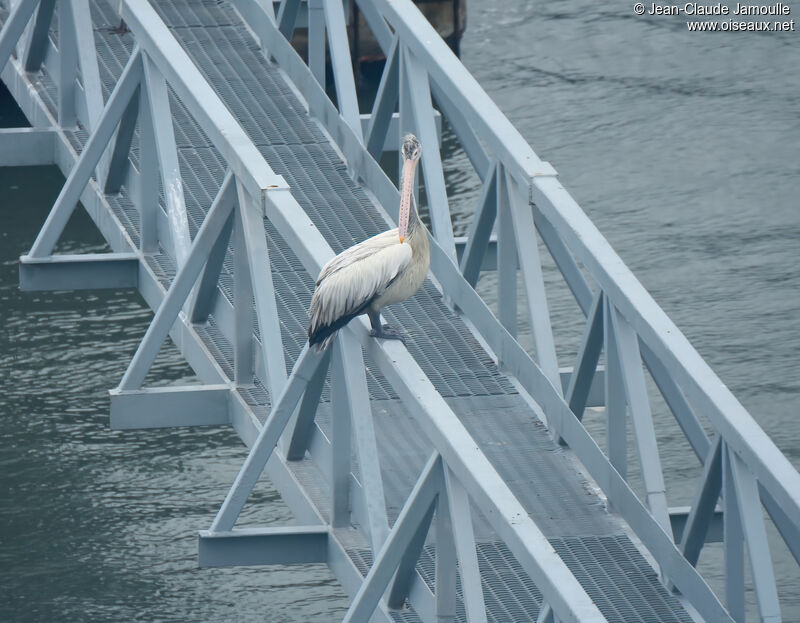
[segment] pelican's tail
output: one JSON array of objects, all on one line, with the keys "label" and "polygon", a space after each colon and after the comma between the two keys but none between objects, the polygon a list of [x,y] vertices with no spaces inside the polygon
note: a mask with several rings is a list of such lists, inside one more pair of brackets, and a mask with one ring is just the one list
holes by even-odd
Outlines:
[{"label": "pelican's tail", "polygon": [[327,350],[335,338],[336,336],[336,331],[326,337],[320,341],[312,342],[309,339],[309,345],[314,346],[315,352],[319,353],[319,352]]},{"label": "pelican's tail", "polygon": [[338,330],[348,324],[351,320],[365,311],[367,304],[352,313],[339,318],[330,324],[326,325],[315,325],[316,315],[312,313],[312,320],[309,326],[308,333],[309,345],[316,346],[317,352],[327,349],[335,338]]}]

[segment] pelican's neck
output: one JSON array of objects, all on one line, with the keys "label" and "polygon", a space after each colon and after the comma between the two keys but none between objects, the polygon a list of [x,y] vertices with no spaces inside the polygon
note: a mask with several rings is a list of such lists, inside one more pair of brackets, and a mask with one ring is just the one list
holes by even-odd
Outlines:
[{"label": "pelican's neck", "polygon": [[413,190],[415,170],[417,165],[417,160],[408,159],[404,161],[401,180],[401,198],[398,219],[398,229],[401,242],[407,236],[408,230],[416,226],[418,218],[413,197]]}]

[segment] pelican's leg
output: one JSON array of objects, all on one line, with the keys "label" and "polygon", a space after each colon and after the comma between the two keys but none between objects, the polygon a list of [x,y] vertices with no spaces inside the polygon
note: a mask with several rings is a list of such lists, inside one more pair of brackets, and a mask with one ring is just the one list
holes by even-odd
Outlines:
[{"label": "pelican's leg", "polygon": [[367,315],[368,315],[372,328],[369,335],[381,339],[387,339],[398,340],[405,343],[405,339],[403,335],[389,325],[382,325],[381,323],[380,312],[369,311]]}]

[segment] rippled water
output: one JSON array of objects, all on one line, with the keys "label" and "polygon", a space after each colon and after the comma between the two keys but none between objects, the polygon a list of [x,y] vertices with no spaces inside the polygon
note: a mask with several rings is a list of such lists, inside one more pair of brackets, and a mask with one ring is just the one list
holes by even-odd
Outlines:
[{"label": "rippled water", "polygon": [[[797,260],[800,255],[800,56],[797,33],[689,33],[679,17],[637,18],[629,7],[576,0],[554,3],[485,1],[471,3],[461,57],[538,153],[556,167],[564,183],[652,294],[793,463],[800,467],[800,425],[797,420],[800,289]],[[27,251],[64,179],[55,168],[0,169],[0,596],[0,620],[325,621],[340,618],[347,601],[325,566],[264,569],[197,570],[195,531],[207,527],[245,454],[232,431],[211,429],[119,432],[109,431],[107,389],[116,386],[152,315],[137,295],[123,292],[22,293],[17,290],[17,256]],[[672,504],[688,503],[697,469],[666,419],[658,418],[659,434]],[[444,137],[456,228],[465,229],[479,191],[464,156]],[[560,352],[566,357],[579,338],[580,320],[550,268],[547,276]],[[800,573],[771,533],[785,621],[800,621]],[[86,216],[71,223],[62,250],[97,251],[103,248]],[[289,512],[265,483],[257,492],[260,522],[287,522]],[[157,372],[164,382],[192,375],[172,350],[159,358]],[[718,587],[718,545],[703,554],[704,568]],[[491,293],[492,278],[482,279],[482,290]]]}]

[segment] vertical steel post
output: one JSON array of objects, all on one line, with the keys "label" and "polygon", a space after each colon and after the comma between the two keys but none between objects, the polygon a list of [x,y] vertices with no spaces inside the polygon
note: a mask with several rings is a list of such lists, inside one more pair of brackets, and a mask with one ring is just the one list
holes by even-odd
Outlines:
[{"label": "vertical steel post", "polygon": [[75,97],[78,59],[77,41],[76,34],[73,27],[72,8],[71,2],[61,1],[58,5],[59,22],[58,41],[59,65],[58,88],[58,123],[63,128],[74,128],[77,122]]},{"label": "vertical steel post", "polygon": [[611,312],[612,305],[604,294],[604,339],[606,358],[605,393],[607,428],[606,442],[608,458],[612,465],[623,478],[627,479],[627,428],[626,405],[619,353],[613,328]]},{"label": "vertical steel post", "polygon": [[324,90],[326,85],[326,53],[325,20],[323,0],[308,0],[308,64],[314,77]]},{"label": "vertical steel post", "polygon": [[233,247],[234,275],[234,338],[233,343],[234,365],[234,378],[237,386],[245,386],[252,385],[254,380],[253,323],[254,319],[253,310],[253,294],[251,282],[251,271],[247,255],[244,227],[242,216],[241,196],[234,201]]},{"label": "vertical steel post", "polygon": [[152,112],[151,93],[144,78],[140,85],[138,112],[140,148],[139,162],[140,184],[140,193],[138,205],[140,220],[140,248],[143,253],[157,253],[159,249],[158,214],[160,210],[159,201],[159,168],[154,126]]},{"label": "vertical steel post", "polygon": [[727,608],[732,618],[738,623],[745,623],[745,601],[743,532],[736,489],[733,479],[730,451],[726,442],[722,441],[722,482],[724,501],[724,514],[723,518],[724,534],[725,591]]},{"label": "vertical steel post", "polygon": [[498,310],[498,318],[506,330],[515,338],[517,333],[517,272],[518,258],[515,239],[514,225],[512,219],[509,192],[506,184],[505,167],[498,163],[497,176],[497,249]]},{"label": "vertical steel post", "polygon": [[[350,525],[350,506],[349,483],[351,468],[351,425],[349,397],[346,386],[346,373],[341,353],[336,353],[331,362],[332,440],[331,438],[332,462],[330,471],[331,485],[331,524],[335,527],[342,527]],[[333,348],[341,351],[343,338],[341,330],[334,341]]]},{"label": "vertical steel post", "polygon": [[40,0],[33,27],[32,28],[25,49],[23,64],[26,71],[31,72],[37,72],[40,68],[45,56],[49,39],[49,30],[55,7],[55,0]]}]

